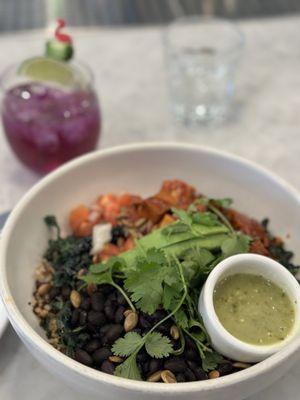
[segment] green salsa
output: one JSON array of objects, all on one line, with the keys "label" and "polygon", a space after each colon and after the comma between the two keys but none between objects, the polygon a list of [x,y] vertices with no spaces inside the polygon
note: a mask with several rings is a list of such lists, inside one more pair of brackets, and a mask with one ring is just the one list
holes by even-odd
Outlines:
[{"label": "green salsa", "polygon": [[260,345],[270,345],[283,340],[287,337],[293,326],[295,318],[295,310],[292,302],[284,290],[269,280],[260,275],[246,274],[241,273],[229,276],[221,280],[215,287],[213,300],[216,313],[221,323],[227,331],[240,340],[251,344]]}]

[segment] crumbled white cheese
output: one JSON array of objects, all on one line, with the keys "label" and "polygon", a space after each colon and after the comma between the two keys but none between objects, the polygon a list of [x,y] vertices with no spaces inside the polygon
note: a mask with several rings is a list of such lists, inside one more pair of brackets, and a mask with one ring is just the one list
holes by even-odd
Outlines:
[{"label": "crumbled white cheese", "polygon": [[92,247],[91,254],[98,254],[103,248],[105,244],[109,242],[112,238],[111,229],[112,231],[112,225],[108,223],[106,224],[98,224],[93,227],[92,238]]}]

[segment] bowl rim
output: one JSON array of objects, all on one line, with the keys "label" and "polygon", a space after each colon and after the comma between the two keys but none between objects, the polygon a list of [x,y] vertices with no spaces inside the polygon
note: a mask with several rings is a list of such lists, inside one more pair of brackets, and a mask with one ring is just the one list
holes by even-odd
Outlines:
[{"label": "bowl rim", "polygon": [[230,161],[243,166],[264,177],[282,189],[300,205],[300,193],[283,179],[253,162],[236,155],[209,147],[181,142],[146,142],[122,145],[96,151],[77,158],[65,164],[42,179],[31,188],[21,199],[15,207],[8,218],[3,229],[0,242],[0,294],[11,322],[21,337],[25,337],[30,344],[41,353],[45,353],[54,362],[62,364],[76,374],[91,380],[122,389],[143,392],[150,392],[154,394],[168,394],[169,396],[178,394],[204,392],[231,386],[245,380],[251,380],[261,373],[274,369],[281,361],[287,358],[300,349],[300,337],[294,340],[281,350],[273,355],[249,368],[217,379],[192,382],[178,383],[174,385],[167,385],[160,383],[154,385],[144,381],[137,381],[110,375],[86,366],[74,360],[57,350],[34,330],[20,312],[13,298],[7,279],[5,260],[7,248],[11,234],[25,206],[45,187],[57,178],[67,173],[73,169],[98,158],[104,158],[112,155],[144,151],[167,150],[183,150],[216,156],[226,161]]}]

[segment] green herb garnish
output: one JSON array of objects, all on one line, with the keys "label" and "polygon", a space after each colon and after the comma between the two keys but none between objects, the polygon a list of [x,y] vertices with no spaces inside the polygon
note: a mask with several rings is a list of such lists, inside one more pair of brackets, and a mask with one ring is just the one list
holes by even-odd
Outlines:
[{"label": "green herb garnish", "polygon": [[[184,335],[190,337],[195,343],[202,361],[203,369],[207,371],[215,368],[222,358],[212,350],[209,339],[198,312],[198,299],[202,284],[207,276],[217,263],[230,255],[248,251],[250,238],[234,230],[217,206],[229,205],[228,198],[218,202],[203,198],[198,201],[205,202],[208,211],[202,212],[197,211],[197,202],[186,211],[175,209],[171,210],[178,220],[164,228],[158,229],[136,241],[136,247],[106,262],[91,266],[87,275],[81,278],[86,282],[91,282],[97,284],[110,284],[120,290],[131,307],[151,315],[162,305],[168,314],[156,324],[143,336],[133,331],[116,341],[112,349],[115,354],[128,358],[116,368],[116,375],[132,379],[141,379],[141,375],[136,362],[136,356],[144,346],[150,357],[159,358],[166,357],[172,354],[180,354],[184,349]],[[160,325],[171,317],[181,331],[181,349],[174,350],[168,338],[155,331]]]}]

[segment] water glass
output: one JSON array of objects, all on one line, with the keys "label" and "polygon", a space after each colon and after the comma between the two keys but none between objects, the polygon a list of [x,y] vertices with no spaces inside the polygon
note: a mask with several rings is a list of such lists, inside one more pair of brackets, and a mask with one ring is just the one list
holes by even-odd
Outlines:
[{"label": "water glass", "polygon": [[195,124],[223,119],[228,116],[234,93],[234,87],[237,68],[244,42],[243,36],[235,24],[223,19],[194,17],[179,18],[169,25],[164,32],[164,39],[171,104],[171,110],[176,119],[185,125],[190,126]]}]

